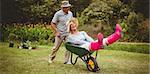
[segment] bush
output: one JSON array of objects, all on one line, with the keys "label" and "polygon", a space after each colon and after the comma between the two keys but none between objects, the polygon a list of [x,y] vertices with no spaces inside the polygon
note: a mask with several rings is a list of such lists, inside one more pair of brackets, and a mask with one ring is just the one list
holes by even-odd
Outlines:
[{"label": "bush", "polygon": [[[81,13],[81,15],[78,14],[78,16],[79,22],[82,28],[81,29],[86,31],[91,34],[96,34],[100,32],[102,32],[106,37],[115,31],[115,24],[118,23],[123,27],[123,39],[122,37],[121,41],[132,42],[149,42],[149,26],[148,22],[150,21],[144,22],[142,22],[146,20],[145,19],[142,14],[135,12],[132,8],[128,7],[131,5],[124,4],[119,0],[100,0],[102,1],[97,0],[93,0],[91,4]],[[95,28],[99,28],[99,31],[98,29],[95,33]],[[98,27],[93,27],[96,25]],[[103,29],[99,27],[101,27],[102,25]],[[90,27],[89,29],[87,28]],[[92,29],[94,30],[91,30]]]},{"label": "bush", "polygon": [[[16,25],[13,27],[7,27],[5,32],[9,33],[8,34],[8,39],[5,39],[11,41],[16,41],[23,42],[30,41],[34,42],[37,41],[41,43],[39,44],[46,44],[53,41],[51,41],[54,37],[54,36],[51,30],[52,29],[48,29],[40,24],[37,24],[37,25],[33,27],[26,25],[22,26],[20,25]],[[29,25],[31,25],[30,23]]]},{"label": "bush", "polygon": [[149,19],[148,19],[144,21],[139,25],[138,29],[139,29],[138,33],[136,37],[137,37],[137,40],[144,42],[149,42],[149,38],[150,26],[149,21],[150,23]]},{"label": "bush", "polygon": [[[149,37],[148,32],[149,28],[147,27],[150,25],[146,24],[142,24],[142,21],[144,21],[144,19],[143,15],[142,15],[138,13],[138,14],[134,12],[130,12],[129,17],[128,15],[127,22],[128,28],[127,33],[129,36],[129,41],[132,41],[141,42],[139,41],[144,42],[148,42],[148,35]],[[143,37],[145,38],[142,38]]]},{"label": "bush", "polygon": [[[83,26],[83,30],[86,30],[88,33],[93,34],[93,33],[96,34],[100,32],[102,32],[106,37],[111,34],[115,31],[115,24],[119,22],[120,20],[121,22],[125,19],[124,18],[128,16],[130,10],[128,6],[124,4],[119,0],[108,0],[110,1],[104,0],[100,0],[102,1],[97,0],[93,0],[91,4],[80,14],[82,15],[78,15],[79,22],[81,25],[82,28]],[[96,28],[100,29],[96,31],[96,32],[90,29],[88,29],[87,28],[87,26],[91,26],[89,27],[93,29]],[[98,27],[93,27],[96,25]],[[85,27],[86,25],[86,29]],[[90,32],[89,32],[90,31],[92,31]]]}]

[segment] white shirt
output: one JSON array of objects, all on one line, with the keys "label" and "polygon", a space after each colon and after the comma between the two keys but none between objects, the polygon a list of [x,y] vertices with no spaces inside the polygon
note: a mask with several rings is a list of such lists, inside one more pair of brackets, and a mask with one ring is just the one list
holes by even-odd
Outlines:
[{"label": "white shirt", "polygon": [[61,36],[65,36],[68,35],[66,22],[70,20],[73,16],[72,12],[70,11],[68,11],[68,14],[66,14],[62,11],[64,10],[60,10],[56,12],[52,20],[52,22],[56,24],[57,31],[60,32]]}]

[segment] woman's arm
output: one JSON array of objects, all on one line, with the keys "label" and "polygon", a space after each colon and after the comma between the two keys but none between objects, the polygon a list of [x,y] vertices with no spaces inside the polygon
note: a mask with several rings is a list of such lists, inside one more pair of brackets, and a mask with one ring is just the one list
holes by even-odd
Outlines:
[{"label": "woman's arm", "polygon": [[86,32],[82,31],[82,32],[85,37],[86,41],[90,42],[94,41],[93,38],[90,37]]}]

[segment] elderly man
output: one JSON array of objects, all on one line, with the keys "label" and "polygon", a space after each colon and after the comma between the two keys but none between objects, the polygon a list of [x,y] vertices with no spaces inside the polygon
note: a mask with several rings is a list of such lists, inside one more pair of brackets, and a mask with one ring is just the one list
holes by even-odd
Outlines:
[{"label": "elderly man", "polygon": [[[51,63],[52,63],[54,59],[56,56],[56,54],[58,50],[62,43],[68,35],[66,22],[70,20],[73,16],[72,11],[71,13],[70,8],[71,4],[69,4],[69,1],[62,1],[61,8],[61,10],[57,11],[54,16],[51,22],[51,25],[50,25],[53,31],[55,36],[55,40],[54,47],[53,46],[52,51],[50,55],[49,54],[49,58],[48,62]],[[69,64],[68,59],[69,61],[70,52],[66,50],[65,55],[65,59],[64,64]]]}]

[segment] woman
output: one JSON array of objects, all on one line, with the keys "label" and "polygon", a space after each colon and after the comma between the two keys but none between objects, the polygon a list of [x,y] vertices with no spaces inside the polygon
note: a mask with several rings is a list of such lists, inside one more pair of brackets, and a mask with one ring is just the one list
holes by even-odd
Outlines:
[{"label": "woman", "polygon": [[87,35],[87,33],[83,31],[79,31],[77,30],[78,24],[78,20],[76,18],[72,18],[68,23],[68,32],[70,32],[70,35],[67,37],[66,42],[69,42],[75,44],[80,46],[78,47],[82,47],[90,51],[95,51],[101,49],[105,46],[107,46],[115,42],[121,38],[121,34],[122,30],[120,25],[118,24],[116,24],[116,29],[115,33],[114,33],[106,38],[103,38],[103,34],[99,33],[98,36],[98,40],[94,41],[91,37]]}]

